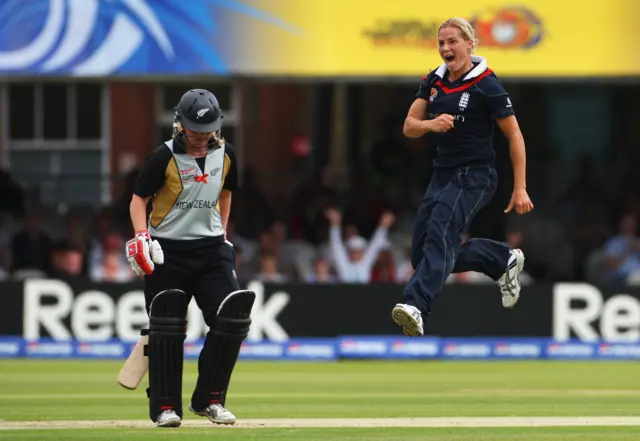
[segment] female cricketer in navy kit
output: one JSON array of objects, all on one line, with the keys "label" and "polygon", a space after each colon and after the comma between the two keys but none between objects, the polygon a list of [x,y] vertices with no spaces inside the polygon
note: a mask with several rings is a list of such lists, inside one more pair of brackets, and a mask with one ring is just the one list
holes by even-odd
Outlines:
[{"label": "female cricketer in navy kit", "polygon": [[434,173],[419,207],[415,221],[411,254],[412,265],[415,270],[404,291],[404,302],[393,307],[392,318],[408,336],[416,337],[424,335],[423,322],[431,312],[433,303],[451,272],[480,271],[499,283],[503,306],[509,309],[515,305],[520,295],[518,276],[524,266],[524,255],[519,249],[512,249],[506,244],[487,239],[471,239],[463,245],[461,241],[464,230],[481,208],[491,200],[497,187],[497,175],[494,165],[495,152],[491,141],[495,123],[508,139],[514,175],[514,187],[512,196],[505,213],[515,210],[519,215],[530,211],[534,208],[526,189],[526,158],[525,145],[509,96],[483,57],[473,55],[477,42],[473,27],[464,19],[454,18],[442,23],[438,32],[439,53],[444,62],[440,67],[423,78],[404,124],[403,133],[410,138],[416,138],[433,131],[437,145],[437,153],[434,163]]}]

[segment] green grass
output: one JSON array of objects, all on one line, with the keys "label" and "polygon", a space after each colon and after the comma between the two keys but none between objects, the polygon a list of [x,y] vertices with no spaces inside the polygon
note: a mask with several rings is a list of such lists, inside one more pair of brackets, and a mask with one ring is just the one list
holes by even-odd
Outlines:
[{"label": "green grass", "polygon": [[[553,361],[511,362],[359,362],[351,361],[338,363],[240,362],[232,381],[227,405],[241,420],[252,418],[392,417],[537,416],[640,416],[640,365],[635,362],[559,362]],[[113,420],[124,419],[149,420],[144,382],[137,391],[124,390],[114,381],[122,362],[89,361],[0,360],[0,414],[5,421],[42,420]],[[320,429],[227,429],[213,427],[209,429],[181,428],[177,430],[137,429],[26,430],[14,431],[0,430],[0,440],[44,440],[53,439],[84,440],[121,439],[134,441],[152,439],[172,440],[195,439],[215,429],[215,439],[342,440],[469,440],[640,440],[640,427],[618,428],[492,428],[464,429],[460,428]],[[195,379],[197,364],[189,361],[185,366],[183,400],[186,409]],[[185,414],[185,419],[196,418]]]},{"label": "green grass", "polygon": [[315,441],[339,440],[344,441],[421,441],[425,440],[434,441],[600,441],[604,440],[627,441],[637,441],[640,436],[640,428],[600,427],[582,428],[565,427],[561,428],[530,428],[518,429],[508,428],[484,429],[285,429],[219,429],[203,430],[181,429],[162,431],[157,429],[145,430],[65,430],[45,432],[41,431],[20,431],[0,432],[0,440],[25,441],[52,441],[56,440],[83,441],[93,440],[100,441],[115,440],[138,441],[173,441],[211,439],[218,441],[234,440]]}]

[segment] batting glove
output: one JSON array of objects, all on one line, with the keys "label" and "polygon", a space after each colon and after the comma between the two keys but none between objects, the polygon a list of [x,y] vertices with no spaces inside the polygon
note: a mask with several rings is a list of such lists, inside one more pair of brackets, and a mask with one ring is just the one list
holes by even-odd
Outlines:
[{"label": "batting glove", "polygon": [[144,230],[136,232],[134,238],[126,242],[126,250],[128,262],[133,270],[137,275],[150,275],[153,271],[156,264],[160,265],[164,263],[164,255],[160,245],[157,240],[152,240],[148,232]]}]

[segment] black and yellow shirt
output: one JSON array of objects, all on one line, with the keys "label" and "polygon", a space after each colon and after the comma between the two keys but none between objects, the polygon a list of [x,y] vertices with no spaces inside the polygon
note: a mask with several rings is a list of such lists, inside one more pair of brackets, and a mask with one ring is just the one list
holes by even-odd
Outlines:
[{"label": "black and yellow shirt", "polygon": [[238,186],[237,162],[233,148],[229,143],[219,148],[210,150],[206,157],[194,158],[187,154],[176,141],[170,140],[158,147],[146,160],[134,188],[134,193],[142,198],[153,196],[153,205],[148,224],[149,233],[152,237],[177,241],[203,239],[224,236],[219,207],[219,196],[222,191],[235,191]]}]

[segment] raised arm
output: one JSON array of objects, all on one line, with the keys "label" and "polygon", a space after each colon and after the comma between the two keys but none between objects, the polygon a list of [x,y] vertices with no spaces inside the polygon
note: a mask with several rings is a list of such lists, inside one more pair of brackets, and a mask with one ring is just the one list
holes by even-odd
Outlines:
[{"label": "raised arm", "polygon": [[325,214],[330,224],[330,244],[335,263],[336,270],[341,281],[349,278],[351,263],[345,246],[342,240],[341,234],[342,214],[334,208],[326,210]]},{"label": "raised arm", "polygon": [[369,268],[372,268],[377,258],[379,253],[387,242],[389,228],[392,226],[395,221],[395,215],[390,212],[384,212],[380,219],[379,225],[370,242],[363,256],[362,262]]}]

